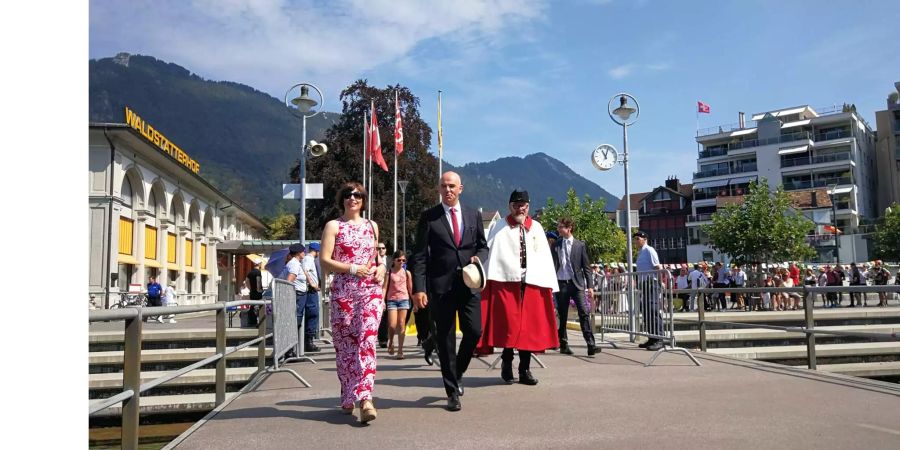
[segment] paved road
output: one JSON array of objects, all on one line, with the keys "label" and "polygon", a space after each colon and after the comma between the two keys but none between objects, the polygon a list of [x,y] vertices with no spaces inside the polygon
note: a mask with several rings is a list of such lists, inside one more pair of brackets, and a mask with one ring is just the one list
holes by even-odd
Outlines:
[{"label": "paved road", "polygon": [[[695,367],[684,355],[663,354],[651,368],[642,365],[653,354],[630,346],[616,350],[606,348],[594,358],[586,358],[583,346],[575,357],[552,353],[540,356],[549,368],[533,367],[540,382],[536,387],[502,384],[498,370],[485,370],[492,358],[474,360],[465,379],[466,391],[461,412],[447,412],[438,368],[426,366],[411,350],[404,361],[395,360],[380,351],[375,394],[380,417],[369,425],[358,424],[357,416],[344,416],[339,410],[339,387],[334,368],[333,353],[325,353],[318,364],[298,363],[289,365],[314,385],[307,389],[286,373],[271,374],[251,392],[246,392],[170,445],[176,449],[417,448],[580,448],[737,449],[786,448],[849,449],[900,449],[900,395],[877,383],[834,375],[818,374],[750,361],[735,361],[710,355],[701,356],[703,367]],[[574,333],[569,342],[579,342]]]}]

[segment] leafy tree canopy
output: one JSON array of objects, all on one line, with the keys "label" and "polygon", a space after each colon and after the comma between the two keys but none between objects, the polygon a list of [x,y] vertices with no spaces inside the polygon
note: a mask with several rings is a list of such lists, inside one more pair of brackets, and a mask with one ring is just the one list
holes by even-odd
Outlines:
[{"label": "leafy tree canopy", "polygon": [[731,204],[719,209],[712,217],[712,224],[703,226],[702,230],[708,235],[713,248],[727,254],[738,264],[757,262],[786,261],[801,261],[816,255],[815,251],[806,241],[806,236],[814,229],[815,223],[791,209],[789,199],[782,186],[778,187],[775,193],[770,192],[766,178],[762,178],[757,182],[751,182],[748,193],[741,204]]},{"label": "leafy tree canopy", "polygon": [[875,255],[879,258],[887,260],[896,261],[900,260],[900,204],[894,203],[890,208],[890,212],[886,212],[883,222],[877,227],[873,237]]},{"label": "leafy tree canopy", "polygon": [[[379,226],[380,240],[393,249],[393,215],[394,177],[394,130],[395,92],[399,95],[404,137],[404,151],[398,158],[398,180],[410,181],[406,189],[406,219],[407,249],[412,248],[416,223],[420,212],[437,202],[437,158],[429,153],[432,131],[430,127],[419,115],[419,100],[408,88],[398,85],[379,88],[368,85],[367,80],[358,80],[341,92],[343,109],[340,121],[328,129],[325,140],[330,150],[325,156],[308,159],[307,182],[324,183],[324,199],[307,201],[306,234],[309,239],[318,239],[326,222],[341,215],[341,206],[334,199],[341,184],[350,181],[362,182],[363,146],[363,119],[374,101],[379,127],[383,156],[390,169],[387,173],[373,164],[373,188],[369,193],[369,205],[372,209],[372,218]],[[292,182],[299,182],[299,165],[291,172]],[[403,194],[398,191],[398,211],[402,211]],[[402,216],[398,213],[398,234],[403,232]],[[399,248],[402,244],[402,238],[397,241]]]},{"label": "leafy tree canopy", "polygon": [[262,219],[268,227],[266,235],[266,239],[279,240],[297,239],[297,224],[295,214],[286,212],[280,208],[276,215],[272,217]]},{"label": "leafy tree canopy", "polygon": [[588,194],[579,199],[574,189],[568,189],[566,203],[558,204],[550,197],[538,218],[541,224],[547,231],[556,230],[558,220],[563,217],[569,217],[575,222],[573,234],[586,244],[589,261],[623,261],[625,257],[626,241],[625,233],[617,227],[615,223],[608,218],[604,211],[605,199],[592,200]]}]

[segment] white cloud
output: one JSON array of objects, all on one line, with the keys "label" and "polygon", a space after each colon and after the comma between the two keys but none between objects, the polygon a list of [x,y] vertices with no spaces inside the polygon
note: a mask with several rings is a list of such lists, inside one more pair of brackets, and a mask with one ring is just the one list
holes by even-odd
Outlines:
[{"label": "white cloud", "polygon": [[631,74],[635,68],[635,64],[625,64],[613,68],[608,71],[609,76],[614,79],[621,79]]},{"label": "white cloud", "polygon": [[112,56],[120,51],[147,54],[184,66],[204,77],[242,82],[278,96],[281,91],[297,81],[319,81],[325,90],[334,94],[367,71],[384,64],[400,61],[408,65],[416,64],[405,59],[416,46],[433,39],[441,39],[472,48],[482,48],[503,39],[504,29],[540,19],[546,6],[543,1],[509,0],[476,1],[472,0],[418,2],[387,0],[340,0],[329,2],[313,0],[220,0],[107,2],[92,0],[90,4],[90,53],[93,58]]}]

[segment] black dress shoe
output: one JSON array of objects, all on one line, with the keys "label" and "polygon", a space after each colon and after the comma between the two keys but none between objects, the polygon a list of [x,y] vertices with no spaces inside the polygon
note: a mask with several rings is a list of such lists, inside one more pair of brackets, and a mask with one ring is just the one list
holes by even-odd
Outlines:
[{"label": "black dress shoe", "polygon": [[592,356],[596,354],[600,349],[599,349],[594,345],[588,345],[587,350],[587,354],[588,356]]},{"label": "black dress shoe", "polygon": [[575,353],[567,346],[562,346],[559,351],[560,351],[561,354],[572,355]]},{"label": "black dress shoe", "polygon": [[512,370],[511,362],[502,361],[501,366],[501,377],[506,384],[510,384],[514,382],[514,378]]},{"label": "black dress shoe", "polygon": [[448,399],[447,407],[448,411],[461,411],[461,403],[458,394],[451,394]]},{"label": "black dress shoe", "polygon": [[432,352],[431,350],[426,350],[424,354],[424,358],[426,363],[430,366],[433,365]]},{"label": "black dress shoe", "polygon": [[538,384],[538,380],[532,376],[530,370],[519,373],[519,383],[532,386]]},{"label": "black dress shoe", "polygon": [[309,342],[305,344],[304,348],[305,352],[315,353],[321,351],[321,349],[313,343]]},{"label": "black dress shoe", "polygon": [[463,375],[461,374],[457,374],[457,391],[460,397],[464,395],[464,387],[462,381]]},{"label": "black dress shoe", "polygon": [[656,351],[664,348],[664,343],[661,341],[655,341],[650,345],[646,347],[646,350],[651,351]]},{"label": "black dress shoe", "polygon": [[649,339],[649,340],[643,343],[638,345],[638,347],[646,349],[646,348],[651,345],[656,341],[653,339]]}]

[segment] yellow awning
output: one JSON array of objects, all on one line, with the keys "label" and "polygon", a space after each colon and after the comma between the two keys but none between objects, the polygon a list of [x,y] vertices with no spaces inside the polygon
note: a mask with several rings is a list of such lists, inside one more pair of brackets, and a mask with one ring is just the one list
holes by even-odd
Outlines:
[{"label": "yellow awning", "polygon": [[161,268],[161,265],[157,260],[145,259],[143,264],[147,267]]},{"label": "yellow awning", "polygon": [[185,272],[196,273],[197,271],[197,269],[195,267],[191,266],[188,266],[184,267]]},{"label": "yellow awning", "polygon": [[174,263],[167,263],[167,264],[166,268],[169,270],[179,271],[181,268],[178,264]]},{"label": "yellow awning", "polygon": [[133,255],[119,254],[117,256],[117,260],[119,264],[132,264],[137,265],[138,261],[135,259]]}]

